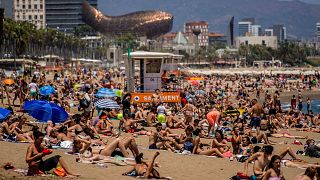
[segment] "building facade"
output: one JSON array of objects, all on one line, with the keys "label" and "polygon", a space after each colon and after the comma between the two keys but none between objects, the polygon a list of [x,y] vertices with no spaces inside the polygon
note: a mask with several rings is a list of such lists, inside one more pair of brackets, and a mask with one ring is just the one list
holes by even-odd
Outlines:
[{"label": "building facade", "polygon": [[265,29],[265,36],[273,36],[273,29],[272,28],[269,28]]},{"label": "building facade", "polygon": [[242,37],[237,37],[236,40],[236,47],[238,48],[242,45],[262,45],[268,47],[270,47],[274,49],[277,49],[278,45],[277,37],[275,36],[246,36]]},{"label": "building facade", "polygon": [[316,32],[317,40],[320,41],[320,22],[316,24]]},{"label": "building facade", "polygon": [[27,21],[33,24],[34,24],[37,29],[45,28],[46,21],[45,20],[45,0],[13,0],[13,19],[17,21]]},{"label": "building facade", "polygon": [[4,17],[9,18],[13,18],[13,0],[0,0],[0,8],[3,8],[4,10]]},{"label": "building facade", "polygon": [[252,25],[251,29],[253,30],[251,32],[252,36],[261,36],[262,34],[262,30],[261,25]]},{"label": "building facade", "polygon": [[187,22],[184,26],[184,32],[185,34],[188,38],[195,37],[194,33],[192,32],[195,30],[200,30],[200,33],[198,37],[198,42],[200,47],[203,47],[208,46],[208,22],[204,21],[200,21],[198,22]]},{"label": "building facade", "polygon": [[276,36],[277,36],[277,38],[278,42],[282,42],[287,39],[287,36],[286,27],[283,26],[285,25],[273,25],[273,35]]},{"label": "building facade", "polygon": [[209,33],[208,35],[208,39],[209,45],[217,45],[226,46],[228,43],[227,36],[226,36],[223,34],[213,33]]},{"label": "building facade", "polygon": [[[57,30],[66,31],[71,31],[75,28],[81,25],[84,25],[84,22],[82,20],[82,8],[83,0],[46,0],[45,5],[46,3],[46,23],[48,28],[59,29]],[[88,0],[89,4],[96,8],[97,6],[97,0]]]},{"label": "building facade", "polygon": [[253,25],[251,21],[242,21],[238,22],[238,36],[246,36],[250,34],[251,34],[252,30],[252,25]]}]

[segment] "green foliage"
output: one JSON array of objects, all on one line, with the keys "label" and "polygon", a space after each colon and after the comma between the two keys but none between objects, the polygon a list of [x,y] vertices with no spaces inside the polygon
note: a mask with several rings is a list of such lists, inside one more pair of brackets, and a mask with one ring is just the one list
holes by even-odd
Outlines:
[{"label": "green foliage", "polygon": [[315,48],[309,47],[305,45],[307,44],[300,44],[286,41],[278,45],[278,49],[272,49],[272,48],[260,45],[251,45],[247,46],[242,44],[239,48],[239,56],[247,59],[247,63],[252,66],[253,61],[260,60],[270,60],[273,58],[283,61],[283,63],[288,64],[292,66],[303,64],[307,59],[307,55],[308,56],[316,55],[318,53]]},{"label": "green foliage", "polygon": [[119,46],[124,49],[127,49],[129,46],[131,49],[135,49],[139,47],[139,45],[135,36],[134,37],[131,33],[127,33],[125,34],[124,34],[116,38],[115,43]]},{"label": "green foliage", "polygon": [[93,30],[86,26],[81,26],[74,30],[78,33],[76,37],[72,34],[69,34],[52,29],[41,29],[37,30],[33,24],[26,22],[18,22],[11,19],[5,19],[4,22],[4,43],[3,41],[4,48],[0,48],[2,54],[7,54],[16,55],[16,57],[23,56],[27,56],[37,58],[37,57],[49,54],[55,54],[61,57],[70,58],[74,55],[77,57],[86,57],[95,52],[99,54],[96,55],[101,58],[101,59],[107,55],[101,51],[105,51],[110,44],[103,38],[103,45],[100,49],[92,50],[90,51],[86,44],[85,40],[82,40],[79,36],[87,32],[93,32]]}]

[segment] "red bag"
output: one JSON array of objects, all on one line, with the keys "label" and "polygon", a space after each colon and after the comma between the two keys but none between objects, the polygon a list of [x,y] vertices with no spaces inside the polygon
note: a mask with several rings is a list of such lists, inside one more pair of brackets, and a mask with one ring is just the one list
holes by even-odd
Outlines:
[{"label": "red bag", "polygon": [[42,150],[43,155],[48,155],[52,153],[52,151],[47,149],[43,149],[43,152]]},{"label": "red bag", "polygon": [[239,172],[238,171],[237,176],[241,179],[249,180],[249,176],[248,175],[241,172]]}]

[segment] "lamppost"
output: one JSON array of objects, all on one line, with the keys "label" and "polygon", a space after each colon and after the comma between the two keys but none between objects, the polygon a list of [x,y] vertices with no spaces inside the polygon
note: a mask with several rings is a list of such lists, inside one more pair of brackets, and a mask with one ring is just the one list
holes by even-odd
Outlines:
[{"label": "lamppost", "polygon": [[[193,34],[196,36],[196,45],[195,52],[197,53],[199,50],[199,39],[198,38],[201,33],[201,29],[197,28],[192,30]],[[199,59],[199,65],[200,63],[200,57]]]}]

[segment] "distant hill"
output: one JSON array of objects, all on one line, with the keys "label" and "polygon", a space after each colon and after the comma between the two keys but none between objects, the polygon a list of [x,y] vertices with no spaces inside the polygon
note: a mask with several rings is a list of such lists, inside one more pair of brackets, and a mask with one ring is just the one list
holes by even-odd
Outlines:
[{"label": "distant hill", "polygon": [[[205,20],[209,22],[210,31],[212,31],[226,34],[228,23],[231,17],[234,16],[236,21],[240,20],[245,17],[255,17],[257,24],[261,24],[264,29],[275,24],[284,24],[287,28],[288,34],[298,37],[304,37],[306,38],[314,36],[315,32],[315,26],[316,22],[320,22],[320,4],[310,4],[296,0],[289,1],[269,0],[98,0],[100,10],[109,15],[119,15],[135,11],[146,10],[164,10],[172,13],[175,17],[173,31],[183,30],[183,26],[186,21]],[[303,0],[310,2],[319,2],[320,0]]]}]

